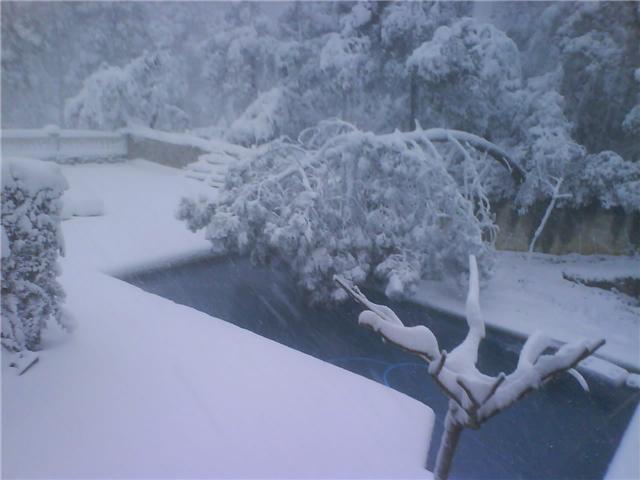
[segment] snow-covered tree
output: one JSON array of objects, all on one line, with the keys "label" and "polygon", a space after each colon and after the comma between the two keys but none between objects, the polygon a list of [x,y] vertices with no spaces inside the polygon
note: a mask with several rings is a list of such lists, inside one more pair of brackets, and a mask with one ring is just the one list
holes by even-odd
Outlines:
[{"label": "snow-covered tree", "polygon": [[17,160],[2,159],[2,266],[1,273],[2,345],[12,351],[37,350],[40,343],[41,333],[50,318],[61,322],[61,305],[65,293],[55,277],[59,274],[57,259],[64,247],[60,227],[61,202],[60,197],[68,185],[55,164],[23,159]]},{"label": "snow-covered tree", "polygon": [[122,64],[142,54],[145,48],[150,48],[151,40],[148,29],[139,27],[148,23],[149,7],[141,3],[131,2],[104,3],[100,2],[5,2],[2,7],[2,37],[3,53],[2,70],[3,124],[24,127],[39,127],[51,123],[62,124],[65,101],[79,90],[84,79],[104,62],[111,64]]},{"label": "snow-covered tree", "polygon": [[416,48],[407,60],[407,68],[417,77],[418,99],[419,104],[417,117],[424,126],[441,126],[468,131],[495,140],[508,135],[514,102],[514,94],[521,86],[521,72],[519,54],[516,44],[502,32],[491,25],[469,18],[464,18],[449,26],[438,27],[432,39]]},{"label": "snow-covered tree", "polygon": [[558,93],[562,76],[561,69],[536,77],[530,78],[524,88],[516,92],[517,110],[512,122],[517,126],[513,132],[511,152],[526,172],[523,183],[515,190],[515,204],[521,212],[540,202],[548,202],[544,212],[530,242],[529,250],[531,254],[555,206],[570,207],[598,206],[606,209],[619,206],[630,212],[640,210],[639,195],[635,193],[640,185],[638,179],[640,168],[634,163],[626,161],[614,152],[606,151],[595,154],[588,154],[586,148],[574,141],[575,125],[565,115],[565,98]]},{"label": "snow-covered tree", "polygon": [[241,2],[230,5],[225,19],[204,44],[204,56],[203,75],[207,82],[208,91],[219,111],[219,119],[232,123],[262,93],[276,87],[275,78],[277,73],[275,60],[278,44],[273,35],[273,22],[259,10],[257,4],[249,2]]},{"label": "snow-covered tree", "polygon": [[279,18],[279,27],[283,38],[294,40],[300,42],[306,39],[318,38],[328,33],[338,31],[340,21],[341,11],[348,7],[348,2],[288,2],[284,10]]},{"label": "snow-covered tree", "polygon": [[574,174],[568,177],[566,187],[571,193],[571,205],[580,207],[584,206],[597,205],[606,209],[620,207],[629,213],[640,212],[640,163],[626,160],[616,153],[611,151],[604,151],[597,154],[589,154],[580,159],[576,166]]},{"label": "snow-covered tree", "polygon": [[[402,293],[412,288],[421,277],[458,276],[466,270],[466,259],[469,252],[479,255],[488,271],[492,252],[491,239],[495,232],[487,198],[476,172],[469,166],[459,183],[449,170],[460,163],[473,162],[470,152],[481,151],[498,159],[505,155],[500,149],[482,139],[463,132],[428,130],[382,135],[361,132],[343,122],[325,122],[311,131],[302,132],[300,145],[282,141],[272,143],[266,151],[250,161],[230,168],[217,200],[183,200],[178,216],[193,230],[203,229],[216,254],[249,254],[260,262],[281,261],[288,265],[312,301],[343,298],[331,280],[336,272],[355,282],[374,280],[381,282],[389,294]],[[463,160],[445,158],[435,143],[450,143]],[[335,133],[327,136],[322,129]]]},{"label": "snow-covered tree", "polygon": [[405,68],[406,59],[418,45],[430,39],[438,26],[450,24],[469,11],[469,5],[461,3],[444,4],[437,2],[356,2],[352,4],[344,4],[340,19],[340,29],[325,35],[318,44],[321,54],[319,63],[311,68],[312,78],[322,78],[321,86],[310,87],[317,93],[318,109],[323,112],[325,117],[336,116],[356,124],[361,128],[378,132],[389,132],[397,128],[412,129],[416,118],[414,114],[417,99],[415,95],[413,78]]},{"label": "snow-covered tree", "polygon": [[[636,88],[637,92],[635,105],[632,107],[626,115],[623,123],[623,127],[626,132],[631,135],[636,135],[636,139],[640,134],[640,68],[637,68],[634,73],[634,78],[636,82]],[[640,161],[640,145],[636,154],[635,161]]]},{"label": "snow-covered tree", "polygon": [[231,142],[246,146],[262,144],[284,135],[292,137],[296,136],[304,122],[309,120],[310,116],[301,98],[294,92],[282,87],[277,87],[259,95],[257,99],[246,109],[244,113],[233,122],[227,131],[225,137]]},{"label": "snow-covered tree", "polygon": [[639,147],[637,136],[624,131],[623,125],[625,118],[635,103],[638,87],[634,80],[634,72],[640,64],[640,13],[635,2],[572,2],[546,2],[508,5],[497,3],[493,6],[498,25],[507,29],[508,34],[517,41],[522,51],[523,65],[528,76],[538,76],[561,68],[561,81],[558,91],[565,99],[565,115],[575,126],[574,139],[591,153],[612,149],[624,157],[636,158]]},{"label": "snow-covered tree", "polygon": [[604,344],[605,340],[580,340],[562,345],[553,354],[544,352],[556,346],[555,341],[540,331],[529,336],[522,349],[515,370],[508,375],[501,373],[496,376],[486,375],[477,369],[479,345],[486,334],[484,319],[480,308],[479,277],[476,257],[469,255],[469,284],[465,310],[468,332],[464,340],[450,352],[440,349],[437,338],[427,326],[422,325],[407,327],[389,307],[374,303],[342,277],[335,277],[336,283],[354,300],[366,309],[358,317],[358,323],[378,333],[386,341],[416,355],[429,364],[428,371],[449,402],[434,472],[434,479],[444,480],[448,478],[454,455],[460,436],[465,428],[478,429],[483,423],[515,403],[526,394],[540,388],[563,373],[568,371],[587,392],[588,385],[580,373],[575,370],[579,362],[591,355]]},{"label": "snow-covered tree", "polygon": [[[640,13],[634,3],[595,2],[589,3],[576,2],[570,6],[563,6],[558,18],[560,25],[557,31],[561,47],[561,58],[564,74],[561,93],[567,98],[567,111],[569,118],[576,123],[576,139],[592,152],[608,149],[623,149],[618,152],[624,155],[626,148],[625,143],[634,139],[625,136],[622,127],[625,116],[634,102],[637,91],[637,85],[634,80],[634,71],[640,64]],[[640,147],[636,137],[635,148]]]},{"label": "snow-covered tree", "polygon": [[[640,210],[637,193],[639,168],[638,163],[626,160],[611,150],[589,155],[585,147],[574,141],[574,124],[567,119],[564,108],[565,100],[558,92],[561,73],[557,71],[529,79],[525,88],[517,92],[518,110],[513,122],[519,127],[515,129],[513,155],[527,172],[523,183],[517,191],[516,202],[519,208],[526,209],[536,202],[557,199],[562,206],[577,207],[595,205],[605,208],[622,207],[630,212]],[[555,188],[562,182],[562,191]]]},{"label": "snow-covered tree", "polygon": [[564,98],[558,93],[559,77],[558,72],[552,72],[529,80],[524,88],[516,92],[517,111],[512,121],[515,125],[513,141],[514,145],[513,149],[514,155],[527,172],[524,183],[520,187],[517,193],[516,202],[520,208],[525,209],[536,202],[550,198],[557,182],[575,173],[580,159],[586,154],[584,147],[576,143],[572,136],[573,126],[564,113]]},{"label": "snow-covered tree", "polygon": [[189,120],[187,115],[178,105],[186,92],[179,73],[179,64],[165,52],[152,52],[137,58],[123,68],[105,65],[85,80],[84,86],[78,95],[68,101],[65,111],[66,122],[69,126],[99,129],[116,129],[132,124],[141,124],[154,128],[169,130],[184,130],[188,125]]}]

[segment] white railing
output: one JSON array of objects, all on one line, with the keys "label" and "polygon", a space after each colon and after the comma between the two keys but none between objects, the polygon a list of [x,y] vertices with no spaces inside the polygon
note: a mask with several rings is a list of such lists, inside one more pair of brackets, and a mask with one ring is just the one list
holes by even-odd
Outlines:
[{"label": "white railing", "polygon": [[87,130],[64,130],[56,128],[47,128],[30,130],[24,129],[9,129],[1,131],[1,149],[3,157],[27,157],[45,160],[68,161],[73,160],[84,161],[119,158],[127,156],[127,139],[125,134],[121,133],[104,132]]}]

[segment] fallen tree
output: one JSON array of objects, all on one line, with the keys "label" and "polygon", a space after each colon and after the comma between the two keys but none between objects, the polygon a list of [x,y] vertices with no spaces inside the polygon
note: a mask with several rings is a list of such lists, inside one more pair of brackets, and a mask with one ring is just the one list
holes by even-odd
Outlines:
[{"label": "fallen tree", "polygon": [[[462,282],[466,281],[467,255],[472,253],[482,259],[485,274],[490,271],[496,229],[478,165],[489,150],[497,154],[498,148],[475,136],[447,130],[421,130],[380,135],[362,132],[342,121],[327,121],[301,133],[299,143],[280,139],[253,158],[230,168],[216,200],[184,199],[177,214],[194,231],[203,229],[216,254],[249,254],[258,262],[280,261],[290,267],[299,284],[314,302],[345,299],[345,294],[333,282],[333,275],[339,274],[353,282],[379,281],[390,295],[409,292],[421,278],[454,277]],[[446,148],[433,143],[447,140]]]}]

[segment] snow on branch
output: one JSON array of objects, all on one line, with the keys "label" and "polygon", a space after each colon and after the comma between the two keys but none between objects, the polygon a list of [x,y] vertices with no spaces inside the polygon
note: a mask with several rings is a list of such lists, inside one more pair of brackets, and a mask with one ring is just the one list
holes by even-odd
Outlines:
[{"label": "snow on branch", "polygon": [[464,179],[460,178],[457,157],[437,150],[426,136],[416,141],[408,134],[399,132],[388,135],[360,132],[346,122],[327,120],[303,132],[300,143],[285,139],[273,141],[247,160],[230,167],[217,197],[206,203],[193,200],[184,200],[177,215],[193,230],[203,229],[216,254],[250,254],[256,262],[267,263],[276,259],[290,266],[310,302],[341,301],[347,297],[332,279],[335,273],[356,284],[373,279],[381,281],[390,295],[408,292],[423,278],[440,275],[463,280],[467,253],[474,253],[481,261],[481,275],[490,272],[495,226],[479,173],[470,162],[475,162],[473,148],[463,144],[473,158],[463,161]]},{"label": "snow on branch", "polygon": [[576,365],[599,349],[605,343],[605,339],[593,340],[579,340],[564,345],[553,353],[544,353],[556,344],[546,335],[540,332],[532,334],[525,343],[521,351],[516,369],[510,374],[501,373],[496,376],[485,375],[476,368],[479,344],[485,335],[485,324],[480,307],[478,269],[475,255],[469,255],[469,286],[466,304],[466,319],[469,329],[466,339],[449,353],[439,350],[437,338],[429,328],[423,325],[411,327],[406,326],[389,307],[371,302],[356,286],[352,286],[339,276],[334,277],[335,282],[353,299],[367,309],[359,315],[359,323],[377,332],[386,340],[418,356],[429,363],[428,373],[450,401],[443,437],[436,465],[435,477],[439,479],[447,478],[452,457],[462,428],[479,428],[483,422],[509,407],[525,395],[537,389],[563,372],[569,372],[587,391],[585,379],[573,369]]},{"label": "snow on branch", "polygon": [[408,137],[418,141],[422,139],[435,143],[452,142],[452,141],[466,143],[481,152],[485,152],[499,162],[508,169],[515,181],[519,184],[523,182],[525,177],[525,171],[505,150],[483,138],[468,132],[439,128],[423,130],[418,123],[415,130],[406,134]]}]

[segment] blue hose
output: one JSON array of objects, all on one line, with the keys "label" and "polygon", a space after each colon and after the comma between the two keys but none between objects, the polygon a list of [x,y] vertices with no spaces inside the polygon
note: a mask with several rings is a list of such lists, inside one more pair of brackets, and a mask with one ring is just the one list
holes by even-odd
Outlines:
[{"label": "blue hose", "polygon": [[427,368],[427,365],[417,363],[413,362],[400,362],[402,363],[397,363],[389,365],[385,370],[383,376],[383,381],[386,386],[391,387],[389,383],[388,378],[389,374],[395,369],[400,368],[412,366],[416,367]]},{"label": "blue hose", "polygon": [[355,356],[353,357],[342,357],[326,360],[329,362],[335,364],[341,364],[356,361],[368,362],[380,365],[384,365],[386,367],[383,373],[382,380],[385,386],[390,387],[389,380],[389,376],[392,371],[398,368],[408,367],[412,366],[416,367],[427,368],[427,365],[411,362],[390,363],[390,362],[368,357]]}]

